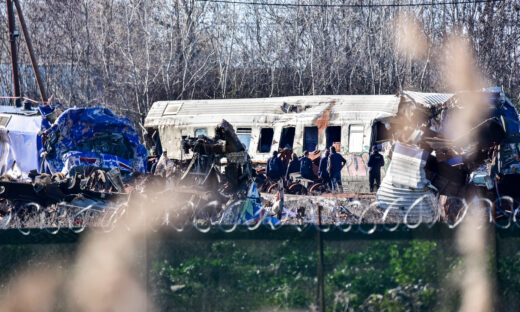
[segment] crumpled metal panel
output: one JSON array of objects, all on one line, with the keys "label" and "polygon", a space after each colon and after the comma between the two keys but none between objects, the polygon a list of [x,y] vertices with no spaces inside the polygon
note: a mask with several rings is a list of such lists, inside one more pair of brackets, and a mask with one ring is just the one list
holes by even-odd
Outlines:
[{"label": "crumpled metal panel", "polygon": [[409,91],[402,91],[403,95],[408,98],[414,101],[415,103],[424,105],[429,106],[441,104],[445,102],[453,96],[453,94],[445,93],[428,93]]},{"label": "crumpled metal panel", "polygon": [[408,221],[413,222],[420,220],[430,222],[437,218],[439,205],[437,196],[434,190],[430,185],[430,181],[426,179],[424,168],[428,154],[422,150],[414,146],[396,143],[394,149],[392,160],[376,196],[379,207],[386,210],[391,209],[389,213],[393,215],[397,214],[407,218]]},{"label": "crumpled metal panel", "polygon": [[62,157],[63,164],[62,173],[66,174],[75,167],[84,166],[92,166],[106,168],[117,168],[121,170],[130,171],[140,171],[136,168],[134,170],[132,162],[129,161],[117,156],[100,153],[86,152],[72,151],[64,154]]},{"label": "crumpled metal panel", "polygon": [[426,178],[424,167],[425,167],[428,154],[422,150],[414,146],[402,144],[403,143],[396,143],[394,149],[392,156],[392,160],[390,163],[385,179],[388,183],[402,187],[417,189],[422,189],[430,183]]},{"label": "crumpled metal panel", "polygon": [[[147,152],[145,147],[140,143],[138,135],[132,123],[128,118],[118,116],[108,109],[97,107],[93,108],[71,108],[62,113],[52,125],[43,133],[47,137],[44,149],[48,154],[46,161],[51,172],[61,172],[65,164],[64,156],[70,152],[76,152],[73,156],[81,162],[81,153],[85,153],[84,158],[91,162],[90,158],[97,158],[98,162],[94,164],[104,168],[110,168],[117,167],[123,170],[145,172]],[[114,150],[115,143],[110,141],[111,136],[117,139],[121,146],[121,150]]]}]

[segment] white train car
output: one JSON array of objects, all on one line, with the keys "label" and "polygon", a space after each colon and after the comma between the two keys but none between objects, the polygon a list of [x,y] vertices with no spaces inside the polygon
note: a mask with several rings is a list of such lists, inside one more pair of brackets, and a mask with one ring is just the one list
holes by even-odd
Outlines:
[{"label": "white train car", "polygon": [[[144,126],[149,133],[158,133],[163,150],[167,150],[169,158],[176,159],[183,157],[181,143],[183,137],[203,134],[213,137],[216,125],[224,119],[233,125],[237,134],[255,163],[265,163],[275,149],[290,147],[299,155],[304,151],[324,150],[333,144],[340,147],[339,151],[348,161],[342,172],[343,181],[353,186],[355,182],[366,182],[368,178],[367,162],[372,141],[373,120],[396,115],[402,96],[396,95],[346,95],[326,96],[300,96],[268,98],[198,100],[168,101],[155,102],[147,115]],[[361,188],[350,188],[354,191],[364,191],[366,187]]]}]

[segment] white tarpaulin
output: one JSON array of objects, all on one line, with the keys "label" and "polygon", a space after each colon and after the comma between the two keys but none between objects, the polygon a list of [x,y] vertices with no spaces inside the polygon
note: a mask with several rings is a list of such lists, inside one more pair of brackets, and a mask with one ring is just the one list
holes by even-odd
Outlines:
[{"label": "white tarpaulin", "polygon": [[41,128],[41,115],[30,115],[30,116],[19,114],[0,114],[3,116],[9,116],[9,120],[4,128],[9,132],[10,142],[10,147],[18,166],[23,173],[27,174],[30,170],[35,169],[39,170],[39,148],[41,147],[41,143],[38,134]]}]

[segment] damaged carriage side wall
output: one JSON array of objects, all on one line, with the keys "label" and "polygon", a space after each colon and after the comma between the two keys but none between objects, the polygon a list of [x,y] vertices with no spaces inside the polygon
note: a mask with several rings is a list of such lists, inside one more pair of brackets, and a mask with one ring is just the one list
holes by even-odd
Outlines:
[{"label": "damaged carriage side wall", "polygon": [[[62,172],[66,173],[75,166],[94,166],[102,168],[118,168],[124,171],[131,171],[146,172],[147,149],[140,143],[138,135],[132,123],[128,118],[115,115],[112,111],[106,108],[95,107],[91,108],[72,108],[64,110],[60,107],[44,106],[40,109],[47,122],[42,122],[42,139],[44,143],[45,161],[47,168],[51,173]],[[56,117],[60,111],[64,111]]]},{"label": "damaged carriage side wall", "polygon": [[197,131],[204,128],[209,137],[213,137],[215,128],[224,118],[232,125],[243,142],[248,148],[248,152],[254,163],[259,164],[265,163],[273,151],[280,148],[290,147],[299,155],[306,149],[316,148],[322,150],[334,145],[347,161],[342,176],[345,182],[354,182],[365,185],[368,178],[367,165],[371,143],[372,122],[378,118],[396,115],[400,97],[395,95],[340,95],[338,96],[303,96],[272,98],[176,101],[163,101],[154,103],[145,120],[145,126],[149,133],[159,133],[161,144],[171,159],[191,158],[191,154],[181,154],[181,142],[183,137],[196,135]]}]

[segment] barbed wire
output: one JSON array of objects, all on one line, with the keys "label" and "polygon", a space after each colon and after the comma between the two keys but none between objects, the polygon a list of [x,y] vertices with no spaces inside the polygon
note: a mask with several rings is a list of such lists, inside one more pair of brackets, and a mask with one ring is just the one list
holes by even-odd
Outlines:
[{"label": "barbed wire", "polygon": [[[110,232],[122,225],[128,230],[133,230],[124,220],[130,209],[140,209],[139,215],[153,233],[162,229],[169,229],[179,232],[191,227],[202,233],[218,231],[229,233],[233,232],[238,228],[254,231],[262,227],[275,231],[283,227],[292,227],[300,233],[312,227],[322,232],[338,231],[343,232],[357,231],[369,235],[379,230],[394,232],[400,228],[415,229],[421,225],[431,227],[437,224],[445,224],[451,229],[457,228],[468,215],[477,214],[489,224],[493,224],[500,229],[507,229],[513,226],[520,229],[520,206],[514,207],[515,202],[511,197],[505,196],[493,201],[486,198],[475,198],[469,202],[461,198],[451,197],[447,199],[452,203],[457,203],[457,210],[446,213],[441,205],[433,206],[429,214],[414,212],[420,201],[428,200],[424,195],[408,208],[391,205],[382,210],[379,202],[356,200],[345,202],[340,199],[329,199],[328,206],[310,205],[304,198],[293,207],[305,206],[305,214],[302,218],[295,217],[298,208],[284,209],[284,214],[280,222],[274,222],[272,218],[273,212],[263,208],[258,215],[251,219],[232,222],[225,220],[224,215],[205,215],[200,213],[203,209],[198,208],[190,201],[181,207],[177,206],[154,212],[152,217],[148,215],[145,206],[126,203],[101,208],[97,204],[83,207],[67,203],[62,203],[48,207],[43,207],[37,203],[29,203],[17,209],[12,209],[0,219],[0,230],[16,229],[23,235],[29,235],[36,230],[44,231],[50,234],[57,234],[61,231],[70,231],[74,233],[80,233],[88,228]],[[497,220],[493,209],[499,203],[507,203],[511,209],[502,213]],[[233,210],[240,214],[244,201],[236,201],[226,207],[226,211]],[[336,202],[337,206],[331,206],[330,202]],[[236,214],[235,219],[240,218]]]}]

